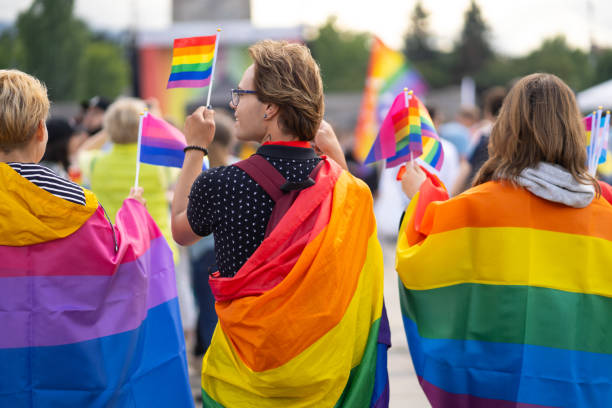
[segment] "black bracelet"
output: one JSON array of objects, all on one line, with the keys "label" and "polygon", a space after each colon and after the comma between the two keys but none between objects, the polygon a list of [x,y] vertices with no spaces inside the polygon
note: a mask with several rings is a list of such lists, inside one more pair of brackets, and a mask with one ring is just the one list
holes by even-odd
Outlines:
[{"label": "black bracelet", "polygon": [[198,150],[204,153],[205,156],[209,155],[208,154],[208,150],[205,148],[200,146],[194,145],[189,145],[184,148],[183,151],[186,152],[189,150]]}]

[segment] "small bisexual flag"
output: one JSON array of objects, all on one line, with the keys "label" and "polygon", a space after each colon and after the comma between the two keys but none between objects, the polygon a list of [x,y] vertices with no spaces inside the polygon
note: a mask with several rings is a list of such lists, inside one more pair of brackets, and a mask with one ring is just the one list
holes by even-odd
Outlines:
[{"label": "small bisexual flag", "polygon": [[164,166],[181,168],[183,163],[185,154],[183,150],[186,145],[185,136],[179,130],[162,119],[156,117],[147,112],[143,116],[141,125],[139,162]]},{"label": "small bisexual flag", "polygon": [[217,39],[217,35],[205,36],[176,39],[174,41],[171,73],[168,81],[167,88],[195,88],[208,86],[211,81],[213,69]]}]

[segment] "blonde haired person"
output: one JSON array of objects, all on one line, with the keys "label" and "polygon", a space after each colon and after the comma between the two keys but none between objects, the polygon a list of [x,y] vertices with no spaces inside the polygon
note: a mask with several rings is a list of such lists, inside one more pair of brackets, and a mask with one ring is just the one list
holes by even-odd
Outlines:
[{"label": "blonde haired person", "polygon": [[[146,109],[146,104],[141,99],[124,97],[119,99],[109,106],[104,116],[102,129],[106,133],[113,144],[108,152],[103,152],[94,158],[90,165],[90,182],[92,191],[96,194],[108,213],[109,217],[113,220],[122,202],[122,192],[134,185],[136,171],[136,163],[138,131],[140,116]],[[141,164],[139,184],[144,189],[148,210],[174,251],[177,251],[171,238],[169,214],[169,201],[167,197],[170,176],[168,170],[164,167]]]},{"label": "blonde haired person", "polygon": [[587,170],[585,132],[572,90],[559,78],[550,74],[533,74],[520,79],[506,96],[491,134],[488,159],[479,171],[472,188],[450,200],[435,178],[412,166],[402,180],[405,194],[412,199],[399,234],[396,266],[402,282],[400,293],[405,326],[416,372],[433,407],[482,406],[608,406],[612,394],[611,347],[612,289],[608,273],[612,267],[612,206],[600,196],[600,186]]},{"label": "blonde haired person", "polygon": [[[34,77],[16,70],[0,70],[0,260],[0,368],[3,378],[0,382],[0,406],[127,406],[131,407],[170,406],[193,407],[193,400],[189,388],[183,341],[172,271],[170,249],[156,238],[159,232],[143,205],[142,190],[132,191],[118,213],[116,226],[111,225],[94,193],[64,179],[40,164],[47,142],[45,122],[50,108],[45,86]],[[124,199],[130,190],[126,188],[121,195]],[[158,333],[164,333],[161,342]]]},{"label": "blonde haired person", "polygon": [[[323,121],[324,111],[323,86],[318,66],[305,45],[263,40],[248,49],[254,64],[247,68],[237,88],[232,90],[230,106],[234,111],[236,136],[241,141],[253,141],[263,144],[252,157],[229,166],[222,166],[200,173],[203,158],[215,134],[214,111],[201,107],[186,119],[185,129],[188,147],[172,206],[172,229],[174,238],[181,244],[190,244],[213,232],[218,271],[213,271],[209,281],[215,298],[219,322],[203,362],[202,383],[204,406],[248,407],[323,406],[369,406],[372,401],[385,405],[384,383],[374,388],[375,378],[386,380],[387,327],[382,304],[382,260],[375,232],[371,194],[366,185],[348,173],[341,148],[331,127]],[[352,380],[353,376],[364,378],[363,382]],[[357,228],[352,222],[357,220],[362,223]]]}]

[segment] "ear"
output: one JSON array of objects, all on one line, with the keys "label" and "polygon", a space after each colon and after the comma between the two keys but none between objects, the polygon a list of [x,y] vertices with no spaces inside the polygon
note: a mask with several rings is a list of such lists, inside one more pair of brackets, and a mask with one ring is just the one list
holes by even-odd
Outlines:
[{"label": "ear", "polygon": [[266,104],[265,112],[264,110],[265,115],[264,119],[266,120],[270,120],[276,116],[278,114],[279,110],[279,106],[275,104],[271,103]]},{"label": "ear", "polygon": [[41,120],[38,125],[35,133],[35,137],[37,141],[42,142],[45,138],[46,129],[46,125],[44,120]]}]

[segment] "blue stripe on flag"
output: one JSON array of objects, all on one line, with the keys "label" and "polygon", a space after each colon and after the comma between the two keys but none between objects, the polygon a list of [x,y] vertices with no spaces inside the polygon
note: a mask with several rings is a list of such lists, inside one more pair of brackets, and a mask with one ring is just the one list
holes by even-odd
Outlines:
[{"label": "blue stripe on flag", "polygon": [[169,78],[169,81],[182,80],[200,80],[205,79],[210,76],[212,71],[212,67],[204,71],[200,71],[182,72],[172,73]]},{"label": "blue stripe on flag", "polygon": [[580,408],[608,406],[612,398],[612,355],[560,349],[529,345],[466,340],[436,339],[420,337],[416,324],[410,318],[403,316],[404,324],[412,358],[416,373],[432,384],[452,393],[472,395],[483,398],[497,399],[550,406],[564,406]]},{"label": "blue stripe on flag", "polygon": [[146,163],[156,165],[181,168],[183,164],[185,153],[181,150],[163,148],[141,145],[140,160],[142,163]]},{"label": "blue stripe on flag", "polygon": [[87,407],[91,408],[115,406],[128,408],[155,407],[194,407],[189,383],[184,341],[177,297],[149,310],[146,318],[139,328],[122,333],[82,342],[58,346],[0,349],[0,407]]}]

